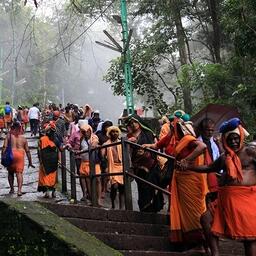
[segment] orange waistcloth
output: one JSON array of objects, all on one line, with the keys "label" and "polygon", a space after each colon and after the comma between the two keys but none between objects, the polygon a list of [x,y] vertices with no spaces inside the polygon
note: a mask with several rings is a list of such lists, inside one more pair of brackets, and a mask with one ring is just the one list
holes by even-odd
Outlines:
[{"label": "orange waistcloth", "polygon": [[[89,175],[90,173],[90,165],[89,161],[82,161],[80,167],[80,175]],[[101,169],[99,164],[96,164],[95,167],[95,174],[99,174],[101,173]]]},{"label": "orange waistcloth", "polygon": [[4,121],[7,123],[11,123],[12,121],[12,116],[10,115],[5,115],[4,117]]},{"label": "orange waistcloth", "polygon": [[4,118],[0,118],[0,129],[3,129],[5,126]]},{"label": "orange waistcloth", "polygon": [[24,169],[24,159],[25,151],[22,149],[12,149],[13,155],[14,158],[12,163],[10,167],[8,167],[8,171],[14,172],[17,173],[22,173]]},{"label": "orange waistcloth", "polygon": [[47,175],[46,174],[42,165],[40,163],[39,172],[39,176],[38,187],[43,187],[54,188],[57,182],[57,171],[53,172],[52,172]]},{"label": "orange waistcloth", "polygon": [[[111,169],[109,169],[109,173],[119,173],[123,171],[123,168],[122,163],[114,163],[111,165]],[[122,175],[119,175],[115,176],[110,176],[110,181],[111,185],[116,183],[123,184],[123,177]]]},{"label": "orange waistcloth", "polygon": [[[202,229],[200,222],[200,217],[206,210],[205,196],[208,191],[207,181],[206,174],[201,174],[190,171],[180,172],[174,169],[174,173],[171,186],[171,191],[170,224],[170,240],[173,242],[191,242],[203,240],[203,236]],[[197,140],[192,136],[185,136],[179,143],[176,148],[176,154],[179,154],[191,142]],[[202,155],[195,160],[195,164],[199,165],[203,164],[203,159]]]},{"label": "orange waistcloth", "polygon": [[29,123],[29,119],[28,115],[24,115],[22,118],[22,121],[25,123]]},{"label": "orange waistcloth", "polygon": [[214,219],[212,227],[212,231],[215,235],[240,240],[256,240],[256,186],[227,186],[219,188],[218,201],[217,207],[214,215]]}]

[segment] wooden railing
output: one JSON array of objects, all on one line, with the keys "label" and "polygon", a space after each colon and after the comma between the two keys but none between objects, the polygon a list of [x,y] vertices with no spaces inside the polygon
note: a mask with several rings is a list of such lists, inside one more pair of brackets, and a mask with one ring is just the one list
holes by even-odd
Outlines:
[{"label": "wooden railing", "polygon": [[[125,210],[133,210],[131,183],[133,178],[141,182],[143,182],[155,189],[162,191],[165,195],[170,195],[170,192],[138,176],[131,172],[131,164],[129,151],[129,147],[137,147],[142,148],[141,145],[131,142],[122,138],[121,142],[118,142],[102,146],[89,150],[81,152],[80,154],[88,152],[89,154],[90,169],[90,173],[88,176],[82,175],[77,175],[76,172],[75,153],[72,151],[65,150],[61,152],[61,160],[59,163],[61,173],[62,193],[68,193],[67,180],[67,175],[70,174],[70,197],[75,204],[77,201],[77,187],[76,179],[83,179],[89,176],[91,183],[91,198],[92,206],[97,206],[96,177],[113,176],[122,175],[124,178]],[[120,144],[122,145],[122,157],[123,171],[119,173],[107,173],[95,174],[95,162],[91,161],[92,157],[92,152],[95,150],[99,150],[103,148],[111,147]],[[168,159],[174,159],[174,157],[149,148],[143,148],[143,149],[151,152],[157,155],[164,157]],[[67,168],[67,159],[66,155],[69,151],[69,168]]]}]

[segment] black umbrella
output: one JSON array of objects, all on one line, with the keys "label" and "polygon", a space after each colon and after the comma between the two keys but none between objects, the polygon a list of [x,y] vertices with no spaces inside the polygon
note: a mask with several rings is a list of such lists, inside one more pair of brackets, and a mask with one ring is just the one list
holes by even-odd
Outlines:
[{"label": "black umbrella", "polygon": [[220,126],[223,122],[235,117],[241,118],[237,108],[234,107],[229,105],[213,104],[208,104],[208,105],[193,116],[192,116],[191,120],[194,124],[194,127],[197,129],[200,123],[204,118],[208,118],[212,119],[215,123],[215,131],[218,132]]}]

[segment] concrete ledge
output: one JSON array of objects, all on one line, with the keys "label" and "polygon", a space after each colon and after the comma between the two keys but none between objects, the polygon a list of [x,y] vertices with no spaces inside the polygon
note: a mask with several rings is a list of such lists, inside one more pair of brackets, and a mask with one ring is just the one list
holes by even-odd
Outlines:
[{"label": "concrete ledge", "polygon": [[32,202],[18,201],[14,199],[4,199],[0,201],[0,255],[32,256],[37,255],[37,256],[41,255],[46,256],[50,255],[73,256],[118,256],[123,254],[109,247],[91,235],[81,230],[48,210],[38,203]]}]

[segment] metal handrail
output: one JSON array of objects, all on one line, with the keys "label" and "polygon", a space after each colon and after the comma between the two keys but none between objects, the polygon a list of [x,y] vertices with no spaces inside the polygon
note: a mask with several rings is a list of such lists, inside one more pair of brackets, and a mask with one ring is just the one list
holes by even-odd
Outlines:
[{"label": "metal handrail", "polygon": [[91,150],[91,152],[97,150],[101,150],[99,149],[106,148],[112,146],[119,145],[121,144],[121,140],[120,142],[110,143],[112,144],[101,145],[94,148],[92,148],[89,150],[83,150],[79,152],[75,153],[75,155],[80,155],[85,153],[89,153]]},{"label": "metal handrail", "polygon": [[[169,196],[172,194],[168,191],[132,173],[127,170],[124,169],[123,172],[115,173],[107,173],[95,174],[94,170],[92,175],[91,171],[89,175],[78,175],[73,171],[66,167],[66,165],[65,165],[60,162],[59,161],[59,166],[67,171],[73,179],[81,178],[82,179],[89,177],[92,178],[92,183],[94,179],[94,178],[98,177],[115,176],[124,176],[126,175],[146,184],[160,191]],[[126,144],[140,148],[145,149],[143,150],[149,151],[155,154],[159,155],[168,159],[175,159],[175,157],[173,156],[167,155],[156,150],[150,148],[146,148],[140,145],[135,143],[128,140],[124,140],[123,143]],[[89,154],[93,151],[103,149],[101,148],[106,148],[122,144],[122,141],[118,142],[99,146],[95,148],[88,150],[81,151],[75,155],[78,155],[89,152]],[[75,152],[66,148],[66,150],[72,152],[71,156]],[[75,197],[74,194],[77,191],[73,191],[73,197],[74,196],[76,202],[76,195]],[[94,165],[92,162],[92,166],[94,169]],[[122,167],[125,168],[125,166]],[[124,161],[123,164],[124,166]]]},{"label": "metal handrail", "polygon": [[[131,145],[145,150],[156,154],[160,156],[164,157],[168,159],[175,159],[175,157],[158,151],[150,148],[144,147],[142,145],[132,142],[128,140],[125,140],[125,144],[126,143]],[[75,154],[78,155],[85,153],[89,153],[87,152],[98,150],[104,148],[121,144],[121,142],[117,142],[113,143],[104,145],[98,146],[89,150],[84,150],[77,153]]]},{"label": "metal handrail", "polygon": [[135,143],[128,140],[125,140],[125,143],[129,144],[136,147],[141,148],[148,151],[156,154],[160,156],[164,157],[168,159],[175,159],[175,157],[170,155],[168,155],[164,153],[158,151],[147,147],[142,147],[144,146]]},{"label": "metal handrail", "polygon": [[126,174],[131,177],[139,180],[140,181],[145,183],[156,189],[161,191],[162,192],[167,195],[171,195],[172,194],[168,191],[150,182],[145,180],[130,172],[126,171],[125,172]]}]

